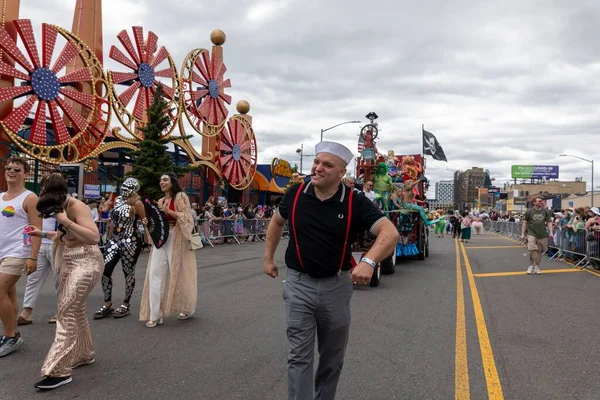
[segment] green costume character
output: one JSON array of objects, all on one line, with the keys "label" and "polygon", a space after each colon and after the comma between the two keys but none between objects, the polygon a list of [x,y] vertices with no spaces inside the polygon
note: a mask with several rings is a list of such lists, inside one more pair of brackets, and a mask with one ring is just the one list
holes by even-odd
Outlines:
[{"label": "green costume character", "polygon": [[416,181],[409,180],[404,185],[398,192],[393,202],[396,208],[418,211],[421,218],[424,222],[426,226],[433,225],[441,221],[441,219],[429,220],[426,213],[424,209],[413,202],[414,195],[412,189],[417,185],[420,180]]},{"label": "green costume character", "polygon": [[373,186],[374,194],[375,192],[374,202],[379,204],[381,209],[385,211],[389,211],[389,207],[390,203],[389,198],[390,193],[393,193],[396,189],[391,178],[388,173],[388,167],[385,162],[378,163],[378,165],[372,178]]},{"label": "green costume character", "polygon": [[440,237],[442,237],[445,230],[446,224],[446,219],[444,218],[439,218],[438,221],[440,221],[436,223],[435,226],[434,232]]}]

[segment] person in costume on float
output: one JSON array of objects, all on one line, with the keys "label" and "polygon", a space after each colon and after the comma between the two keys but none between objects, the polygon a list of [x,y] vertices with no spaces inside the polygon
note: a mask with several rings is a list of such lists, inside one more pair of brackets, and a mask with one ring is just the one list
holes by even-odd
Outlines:
[{"label": "person in costume on float", "polygon": [[393,193],[396,189],[391,178],[388,173],[388,167],[385,162],[378,163],[378,165],[372,178],[373,185],[374,194],[375,192],[374,202],[379,204],[381,209],[388,211],[390,207],[390,193]]},{"label": "person in costume on float", "polygon": [[423,208],[414,203],[414,194],[413,190],[416,185],[420,182],[420,180],[416,181],[409,180],[403,187],[397,190],[392,199],[394,206],[399,209],[405,209],[417,211],[424,222],[426,226],[437,224],[441,219],[429,220],[425,211]]},{"label": "person in costume on float", "polygon": [[140,321],[146,321],[146,327],[151,328],[161,324],[164,316],[178,313],[178,319],[186,321],[195,311],[197,300],[197,271],[195,251],[190,249],[190,239],[194,225],[189,198],[182,190],[175,173],[169,172],[160,177],[160,187],[165,196],[158,201],[158,206],[165,215],[169,225],[169,233],[167,241],[159,248],[153,245],[150,253],[140,308]]},{"label": "person in costume on float", "polygon": [[58,232],[45,232],[30,224],[30,236],[53,238],[55,267],[59,276],[60,286],[57,310],[56,335],[53,343],[42,366],[41,375],[45,378],[34,385],[39,389],[53,389],[71,382],[72,368],[95,362],[95,351],[89,324],[86,313],[86,302],[89,294],[100,279],[104,265],[102,253],[98,247],[99,233],[88,207],[82,202],[68,195],[67,185],[62,175],[54,172],[46,180],[36,207],[44,219],[54,216],[58,224]]},{"label": "person in costume on float", "polygon": [[[138,229],[138,221],[146,218],[144,206],[138,193],[140,185],[136,178],[126,178],[121,187],[120,194],[117,198],[111,217],[111,239],[106,243],[104,258],[105,265],[102,280],[102,286],[105,304],[94,313],[94,319],[100,319],[111,315],[118,319],[130,315],[130,301],[135,285],[135,269],[137,261],[143,247],[143,240]],[[112,274],[119,260],[121,261],[126,286],[123,304],[114,311],[112,305]]]},{"label": "person in costume on float", "polygon": [[[401,166],[401,170],[402,182],[406,185],[410,180],[417,181],[419,176],[422,174],[423,170],[421,164],[416,161],[413,156],[406,155],[402,159]],[[414,199],[416,199],[416,196],[421,196],[416,185],[413,188]]]}]

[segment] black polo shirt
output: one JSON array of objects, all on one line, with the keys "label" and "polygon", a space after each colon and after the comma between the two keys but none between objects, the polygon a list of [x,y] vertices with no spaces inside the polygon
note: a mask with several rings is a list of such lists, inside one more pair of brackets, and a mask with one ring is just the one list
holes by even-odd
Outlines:
[{"label": "black polo shirt", "polygon": [[[341,260],[347,226],[349,194],[350,189],[341,183],[335,195],[329,199],[322,201],[317,198],[314,191],[314,186],[309,182],[304,187],[298,198],[295,218],[297,239],[304,268],[300,263],[296,249],[296,243],[291,223],[293,202],[300,186],[296,185],[288,189],[280,202],[278,210],[280,216],[289,221],[290,229],[290,238],[286,252],[285,261],[288,268],[307,273],[314,277],[329,277],[338,273]],[[352,268],[351,259],[351,245],[356,239],[358,234],[371,229],[386,216],[363,194],[354,192],[353,197],[351,225],[342,270],[348,270]]]}]

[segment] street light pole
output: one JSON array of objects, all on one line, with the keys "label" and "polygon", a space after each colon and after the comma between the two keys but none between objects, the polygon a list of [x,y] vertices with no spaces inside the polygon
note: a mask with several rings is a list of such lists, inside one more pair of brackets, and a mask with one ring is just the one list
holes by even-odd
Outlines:
[{"label": "street light pole", "polygon": [[578,156],[566,154],[561,154],[558,156],[563,157],[572,157],[591,163],[591,207],[594,207],[594,160],[589,160]]},{"label": "street light pole", "polygon": [[320,135],[321,140],[320,140],[322,143],[323,139],[323,133],[327,131],[342,125],[352,123],[361,123],[361,121],[353,120],[354,121],[349,121],[343,122],[325,129],[321,129],[321,137]]},{"label": "street light pole", "polygon": [[297,149],[296,152],[297,153],[300,155],[300,174],[302,174],[303,166],[303,158],[306,157],[313,157],[315,156],[311,154],[307,155],[304,155],[303,150],[303,144],[301,144],[301,148]]}]

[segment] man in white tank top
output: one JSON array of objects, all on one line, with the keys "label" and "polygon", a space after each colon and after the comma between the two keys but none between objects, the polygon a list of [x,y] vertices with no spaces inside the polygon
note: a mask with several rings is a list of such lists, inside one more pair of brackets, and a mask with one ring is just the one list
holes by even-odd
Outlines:
[{"label": "man in white tank top", "polygon": [[4,329],[4,335],[0,337],[0,357],[8,355],[22,345],[23,341],[17,329],[18,302],[16,296],[16,284],[23,272],[27,272],[28,275],[36,271],[38,254],[41,243],[41,239],[23,235],[23,231],[27,226],[31,225],[41,228],[41,218],[36,208],[38,196],[27,190],[24,185],[25,179],[29,171],[29,165],[25,159],[16,157],[10,157],[3,168],[8,188],[6,192],[0,193],[0,240],[2,244],[0,248],[0,316]]},{"label": "man in white tank top", "polygon": [[[53,240],[46,237],[48,233],[57,231],[57,223],[55,217],[49,217],[42,220],[42,240],[37,262],[37,270],[28,276],[23,301],[23,308],[18,318],[18,325],[27,325],[33,322],[32,318],[33,310],[41,289],[46,280],[49,275],[53,275],[55,292],[58,298],[60,282],[53,266]],[[54,169],[49,173],[61,173],[67,182],[67,177],[62,173],[60,169]],[[50,323],[56,323],[56,313],[47,321]],[[42,186],[45,181],[42,179]]]},{"label": "man in white tank top", "polygon": [[[33,322],[32,317],[33,311],[42,286],[50,274],[54,280],[54,287],[57,297],[59,290],[59,282],[58,275],[54,272],[53,263],[53,240],[45,237],[48,232],[53,232],[57,231],[57,223],[54,217],[44,218],[42,224],[42,242],[37,261],[37,270],[27,277],[27,281],[24,294],[23,303],[23,308],[18,318],[18,325],[27,325]],[[56,323],[56,316],[55,314],[47,321],[50,323]]]}]

